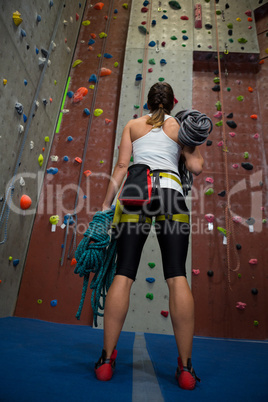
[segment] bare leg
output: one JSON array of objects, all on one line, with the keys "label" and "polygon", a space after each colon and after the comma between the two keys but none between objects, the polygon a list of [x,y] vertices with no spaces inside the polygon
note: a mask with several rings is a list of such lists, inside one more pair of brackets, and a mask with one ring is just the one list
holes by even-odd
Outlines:
[{"label": "bare leg", "polygon": [[117,343],[128,311],[129,305],[129,299],[130,291],[133,281],[133,280],[127,277],[120,275],[116,275],[109,290],[106,298],[104,314],[104,348],[107,354],[107,358],[111,358],[110,357]]},{"label": "bare leg", "polygon": [[193,297],[186,278],[183,276],[176,277],[167,279],[167,283],[169,288],[169,305],[172,323],[177,346],[183,365],[183,366],[187,366],[187,362],[188,358],[191,358],[192,350],[192,345],[194,330],[194,302]]}]

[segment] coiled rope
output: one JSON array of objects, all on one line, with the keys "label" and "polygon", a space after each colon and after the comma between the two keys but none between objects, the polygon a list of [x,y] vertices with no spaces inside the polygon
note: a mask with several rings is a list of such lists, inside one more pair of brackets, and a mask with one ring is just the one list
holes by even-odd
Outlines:
[{"label": "coiled rope", "polygon": [[[208,136],[211,132],[213,128],[213,124],[211,119],[207,115],[196,110],[182,110],[175,115],[175,119],[176,119],[180,126],[178,137],[181,143],[187,146],[193,147],[198,146],[202,144],[206,141]],[[182,156],[179,161],[179,170],[182,186],[184,196],[186,197],[191,189],[193,182],[193,177],[192,173],[188,171],[185,165],[185,160]]]},{"label": "coiled rope", "polygon": [[94,319],[94,323],[97,328],[97,317],[105,315],[98,310],[104,310],[106,295],[115,275],[116,265],[116,259],[117,255],[116,250],[116,241],[109,233],[115,212],[111,210],[101,212],[97,212],[93,217],[86,232],[84,233],[84,237],[79,244],[75,253],[77,264],[74,272],[81,277],[84,277],[82,293],[79,307],[76,315],[76,319],[80,319],[81,314],[88,286],[90,273],[95,273],[94,277],[91,282],[90,287],[92,289],[91,304],[93,309]]}]

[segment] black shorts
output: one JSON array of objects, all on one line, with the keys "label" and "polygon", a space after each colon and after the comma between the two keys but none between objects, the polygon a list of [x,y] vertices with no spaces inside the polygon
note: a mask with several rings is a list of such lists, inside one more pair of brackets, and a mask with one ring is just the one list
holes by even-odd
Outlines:
[{"label": "black shorts", "polygon": [[[123,213],[132,214],[138,214],[144,217],[151,217],[165,214],[167,218],[166,220],[155,222],[155,230],[161,251],[164,274],[165,279],[180,276],[186,276],[185,264],[187,255],[190,229],[190,223],[179,222],[168,219],[167,215],[180,214],[185,214],[189,215],[189,211],[185,203],[184,197],[178,191],[167,188],[163,188],[159,194],[157,190],[150,204],[143,207],[131,206],[124,207]],[[151,223],[137,223],[125,222],[117,225],[117,247],[118,253],[116,274],[125,276],[131,279],[135,280],[138,268],[143,247],[151,228]]]}]

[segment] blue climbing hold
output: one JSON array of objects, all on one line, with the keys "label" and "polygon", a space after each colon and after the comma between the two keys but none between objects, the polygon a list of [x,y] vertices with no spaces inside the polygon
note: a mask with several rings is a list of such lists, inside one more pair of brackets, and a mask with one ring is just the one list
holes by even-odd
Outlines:
[{"label": "blue climbing hold", "polygon": [[19,259],[14,259],[13,261],[13,265],[14,267],[18,265],[19,263]]},{"label": "blue climbing hold", "polygon": [[26,79],[24,80],[24,84],[26,87],[28,83]]},{"label": "blue climbing hold", "polygon": [[92,82],[97,83],[97,79],[96,74],[92,74],[89,79],[89,82]]},{"label": "blue climbing hold", "polygon": [[73,138],[72,136],[68,136],[67,140],[70,142],[74,139]]},{"label": "blue climbing hold", "polygon": [[37,48],[36,47],[35,51],[38,56],[39,53],[39,49]]},{"label": "blue climbing hold", "polygon": [[55,299],[53,300],[52,300],[50,304],[51,304],[52,308],[53,307],[57,306],[57,300]]},{"label": "blue climbing hold", "polygon": [[154,47],[156,44],[156,42],[154,41],[150,41],[149,44],[150,47]]},{"label": "blue climbing hold", "polygon": [[64,156],[63,159],[66,163],[69,159],[68,156]]},{"label": "blue climbing hold", "polygon": [[156,24],[156,20],[152,20],[152,26],[154,27]]},{"label": "blue climbing hold", "polygon": [[67,94],[68,97],[71,98],[74,96],[74,92],[72,91],[68,91]]},{"label": "blue climbing hold", "polygon": [[155,282],[155,278],[149,277],[145,279],[147,280],[146,281],[150,283],[151,283]]},{"label": "blue climbing hold", "polygon": [[66,226],[69,221],[69,225],[75,224],[74,223],[74,221],[71,214],[68,214],[64,216],[64,223]]},{"label": "blue climbing hold", "polygon": [[88,43],[88,45],[91,45],[95,44],[95,40],[91,39],[90,39]]},{"label": "blue climbing hold", "polygon": [[58,173],[58,168],[54,168],[52,167],[48,169],[47,168],[47,173],[50,174],[54,175]]},{"label": "blue climbing hold", "polygon": [[112,58],[113,56],[112,55],[108,53],[104,53],[104,57],[108,59]]},{"label": "blue climbing hold", "polygon": [[54,4],[52,0],[50,0],[49,6],[52,7]]},{"label": "blue climbing hold", "polygon": [[116,8],[114,11],[114,14],[117,14],[118,12],[118,10]]},{"label": "blue climbing hold", "polygon": [[27,120],[27,117],[24,113],[23,116],[23,120],[25,124]]},{"label": "blue climbing hold", "polygon": [[164,16],[163,14],[162,19],[168,19],[168,18],[165,14]]},{"label": "blue climbing hold", "polygon": [[84,194],[83,199],[87,199],[87,196],[85,195]]},{"label": "blue climbing hold", "polygon": [[85,107],[84,112],[88,117],[90,114],[90,112],[88,108],[86,108]]},{"label": "blue climbing hold", "polygon": [[145,103],[143,107],[144,110],[149,110],[147,103]]},{"label": "blue climbing hold", "polygon": [[37,15],[37,22],[40,22],[41,20],[41,16],[39,15]]},{"label": "blue climbing hold", "polygon": [[148,2],[150,1],[146,0],[143,2],[143,6],[146,7],[148,7],[146,6],[150,3]]},{"label": "blue climbing hold", "polygon": [[137,74],[135,80],[137,81],[141,81],[142,79],[142,74]]},{"label": "blue climbing hold", "polygon": [[188,36],[184,35],[182,37],[183,40],[188,40]]},{"label": "blue climbing hold", "polygon": [[161,59],[160,62],[161,66],[168,64],[167,63],[165,59]]},{"label": "blue climbing hold", "polygon": [[22,37],[26,37],[26,34],[25,30],[21,29],[21,35]]}]

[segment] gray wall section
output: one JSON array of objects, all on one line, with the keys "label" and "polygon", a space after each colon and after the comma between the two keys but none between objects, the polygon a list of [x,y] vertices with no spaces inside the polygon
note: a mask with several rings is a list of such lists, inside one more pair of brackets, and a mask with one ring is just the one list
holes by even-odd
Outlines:
[{"label": "gray wall section", "polygon": [[[0,317],[12,315],[15,307],[37,205],[50,148],[52,142],[72,57],[83,14],[86,0],[78,1],[72,1],[54,0],[52,8],[47,0],[20,1],[16,0],[8,1],[0,0],[0,33],[1,41],[0,56],[1,60],[0,69],[0,99],[1,103],[0,118],[1,123],[0,146],[0,214],[7,210],[4,206],[8,186],[16,171],[17,175],[14,181],[14,192],[8,221],[1,220],[0,241],[0,274],[1,285],[0,300]],[[23,213],[18,206],[22,193],[31,196],[32,204],[30,210]],[[48,50],[50,65],[39,67],[38,58],[42,57],[41,48]],[[23,117],[18,115],[15,109],[16,101],[23,104],[25,114],[28,118],[27,122],[23,123]],[[23,21],[17,28],[13,22],[12,16],[14,11],[20,11]],[[19,260],[19,264],[15,268],[9,260],[9,256]],[[41,153],[44,158],[43,166],[39,168],[38,157]],[[41,104],[35,111],[34,103],[36,99]],[[20,177],[24,177],[25,187],[19,184]],[[19,125],[24,125],[24,132],[19,134]],[[25,30],[27,37],[21,37],[21,29]],[[49,144],[44,141],[45,136],[49,136]],[[34,148],[30,149],[30,141],[34,141]],[[56,46],[53,51],[51,45],[52,39]],[[49,102],[46,106],[42,103],[43,98]],[[37,23],[37,15],[41,15],[41,21]],[[7,79],[7,84],[3,85],[3,79]],[[6,226],[7,239],[4,243]],[[80,16],[76,22],[76,12]],[[65,19],[69,24],[62,24]],[[36,55],[36,48],[40,50]],[[28,82],[25,87],[24,80]]]}]

